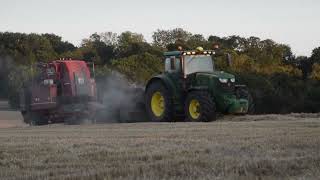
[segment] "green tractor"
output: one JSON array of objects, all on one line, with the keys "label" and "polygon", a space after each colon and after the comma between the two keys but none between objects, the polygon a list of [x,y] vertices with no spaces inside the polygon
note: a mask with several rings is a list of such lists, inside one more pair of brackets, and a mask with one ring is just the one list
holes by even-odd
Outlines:
[{"label": "green tractor", "polygon": [[[146,110],[152,121],[159,122],[166,122],[175,120],[182,117],[185,121],[202,122],[207,122],[216,120],[218,114],[246,114],[253,111],[253,104],[252,99],[245,85],[236,85],[235,76],[231,74],[221,71],[214,70],[214,59],[217,55],[216,51],[210,50],[204,50],[200,47],[193,51],[173,51],[164,53],[165,59],[165,72],[153,77],[148,81],[145,92],[145,100]],[[230,64],[230,57],[227,53],[227,59]]]}]

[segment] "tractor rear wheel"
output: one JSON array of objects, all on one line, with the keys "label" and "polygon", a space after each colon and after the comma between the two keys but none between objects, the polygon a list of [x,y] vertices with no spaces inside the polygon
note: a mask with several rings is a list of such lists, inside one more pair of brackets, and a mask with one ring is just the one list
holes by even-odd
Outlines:
[{"label": "tractor rear wheel", "polygon": [[163,85],[160,81],[156,81],[150,85],[146,91],[145,102],[147,112],[152,121],[157,122],[167,122],[172,120],[173,116],[173,111],[172,100],[170,94],[170,93]]},{"label": "tractor rear wheel", "polygon": [[188,94],[185,103],[184,112],[185,110],[186,121],[197,122],[207,122],[216,120],[216,106],[209,93],[201,91],[193,91]]}]

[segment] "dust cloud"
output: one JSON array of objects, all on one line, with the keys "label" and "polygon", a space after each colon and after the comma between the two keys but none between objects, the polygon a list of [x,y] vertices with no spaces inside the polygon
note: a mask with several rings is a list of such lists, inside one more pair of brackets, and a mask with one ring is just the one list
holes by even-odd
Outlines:
[{"label": "dust cloud", "polygon": [[106,77],[102,79],[97,79],[98,97],[99,101],[103,104],[103,109],[98,112],[97,122],[132,122],[145,121],[144,103],[144,87],[141,85],[129,82],[125,77],[125,76],[117,72],[113,72]]}]

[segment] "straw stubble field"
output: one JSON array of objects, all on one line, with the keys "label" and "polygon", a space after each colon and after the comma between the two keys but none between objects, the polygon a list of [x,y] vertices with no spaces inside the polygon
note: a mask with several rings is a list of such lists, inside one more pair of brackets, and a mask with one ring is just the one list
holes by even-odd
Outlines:
[{"label": "straw stubble field", "polygon": [[275,115],[243,116],[237,117],[227,116],[218,121],[210,123],[145,123],[123,124],[83,125],[78,126],[52,125],[38,127],[16,126],[12,128],[0,128],[0,179],[318,179],[320,175],[320,115],[296,114],[289,115]]}]

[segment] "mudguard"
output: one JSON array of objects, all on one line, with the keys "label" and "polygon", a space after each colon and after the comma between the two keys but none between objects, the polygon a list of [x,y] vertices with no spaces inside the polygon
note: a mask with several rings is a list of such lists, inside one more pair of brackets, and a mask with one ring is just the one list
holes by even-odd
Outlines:
[{"label": "mudguard", "polygon": [[148,82],[146,86],[145,91],[146,92],[149,86],[156,81],[160,81],[164,86],[165,87],[172,93],[173,97],[177,97],[178,96],[178,92],[176,86],[175,86],[173,81],[163,74],[161,74],[156,76],[155,76],[151,78]]}]

